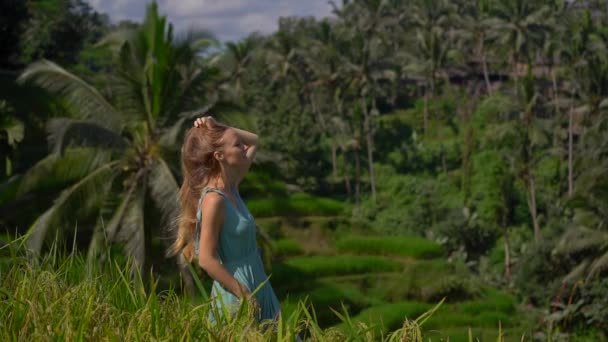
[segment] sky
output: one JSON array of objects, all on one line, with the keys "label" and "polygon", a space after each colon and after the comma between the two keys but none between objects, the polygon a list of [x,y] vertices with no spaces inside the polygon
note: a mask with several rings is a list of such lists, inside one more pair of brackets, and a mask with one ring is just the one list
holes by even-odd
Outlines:
[{"label": "sky", "polygon": [[[279,17],[292,16],[313,16],[320,18],[331,16],[332,7],[327,0],[157,0],[161,15],[166,15],[168,19],[173,25],[176,32],[184,31],[190,28],[199,28],[211,30],[220,41],[234,41],[245,37],[250,33],[256,31],[262,34],[269,34],[277,30]],[[141,22],[144,16],[146,4],[152,0],[88,0],[89,4],[97,11],[108,14],[114,23],[126,19]]]}]

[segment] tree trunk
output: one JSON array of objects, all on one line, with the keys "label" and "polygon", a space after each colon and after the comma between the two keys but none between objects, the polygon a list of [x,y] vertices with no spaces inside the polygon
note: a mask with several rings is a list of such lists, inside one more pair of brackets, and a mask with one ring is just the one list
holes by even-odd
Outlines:
[{"label": "tree trunk", "polygon": [[[329,133],[324,120],[322,113],[318,109],[316,102],[314,98],[314,94],[311,92],[309,96],[310,101],[312,110],[317,122],[318,128],[320,131],[322,139]],[[332,138],[331,146],[332,164],[333,176],[335,180],[337,177],[336,154],[336,148],[335,143]]]},{"label": "tree trunk", "polygon": [[332,174],[335,182],[338,178],[337,161],[337,148],[336,143],[335,143],[332,138],[331,146],[332,162]]},{"label": "tree trunk", "polygon": [[375,205],[376,201],[376,188],[374,171],[373,160],[373,141],[372,122],[371,114],[369,113],[365,99],[361,99],[363,109],[364,119],[364,128],[366,136],[367,153],[368,161],[372,199],[372,201]]},{"label": "tree trunk", "polygon": [[557,81],[556,80],[555,72],[554,68],[551,68],[550,75],[551,73],[552,86],[553,96],[555,108],[555,115],[557,116],[559,113],[559,107],[557,101],[556,101],[558,97]]},{"label": "tree trunk", "polygon": [[483,45],[483,41],[481,41],[480,46],[480,52],[482,64],[484,80],[486,85],[487,93],[491,95],[492,93],[491,84],[489,78],[489,74],[488,70],[486,57]]},{"label": "tree trunk", "polygon": [[528,168],[528,205],[530,212],[533,225],[535,241],[538,243],[542,240],[542,236],[538,220],[537,211],[535,192],[535,181],[532,173]]},{"label": "tree trunk", "polygon": [[472,191],[473,167],[472,157],[475,146],[475,133],[473,125],[471,123],[471,116],[477,102],[475,102],[479,95],[479,88],[473,82],[469,86],[472,90],[467,92],[469,94],[461,107],[461,114],[464,130],[463,139],[462,166],[462,185],[461,185],[464,196],[464,206],[468,207]]},{"label": "tree trunk", "polygon": [[350,196],[352,193],[350,178],[345,173],[344,180],[347,193],[347,196]]},{"label": "tree trunk", "polygon": [[485,54],[482,57],[482,61],[484,77],[485,82],[486,84],[487,92],[490,96],[492,94],[492,90],[491,85],[489,78],[487,64]]},{"label": "tree trunk", "polygon": [[508,282],[511,278],[511,261],[510,242],[509,229],[508,227],[510,223],[509,218],[513,210],[511,206],[512,185],[511,178],[507,174],[503,174],[500,181],[502,209],[500,213],[500,226],[502,227],[504,234],[504,253],[505,261],[504,259],[505,275]]},{"label": "tree trunk", "polygon": [[357,211],[360,207],[360,164],[359,151],[357,148],[355,151],[354,149],[355,157],[355,199]]},{"label": "tree trunk", "polygon": [[374,169],[373,160],[373,137],[370,131],[366,135],[368,149],[367,147],[369,165],[370,181],[372,196],[372,200],[375,205],[376,202],[376,189]]},{"label": "tree trunk", "polygon": [[510,244],[509,233],[507,228],[505,226],[504,241],[504,251],[505,261],[504,259],[505,275],[507,281],[510,281],[511,277],[511,263]]},{"label": "tree trunk", "polygon": [[447,168],[446,153],[444,149],[443,145],[441,145],[440,154],[441,152],[441,157],[442,169],[444,174],[447,174]]},{"label": "tree trunk", "polygon": [[423,117],[423,126],[424,136],[426,136],[428,131],[428,90],[425,90],[424,98]]},{"label": "tree trunk", "polygon": [[464,136],[464,145],[462,159],[462,189],[464,196],[464,205],[468,207],[470,196],[471,198],[471,190],[472,180],[473,164],[471,158],[473,151],[473,130],[467,116],[466,126]]},{"label": "tree trunk", "polygon": [[568,197],[571,198],[573,193],[573,108],[571,107],[569,111],[568,139]]}]

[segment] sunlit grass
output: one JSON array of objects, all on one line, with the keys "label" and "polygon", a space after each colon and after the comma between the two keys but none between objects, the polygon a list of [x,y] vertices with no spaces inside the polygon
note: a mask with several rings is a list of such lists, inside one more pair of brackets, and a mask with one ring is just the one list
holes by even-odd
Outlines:
[{"label": "sunlit grass", "polygon": [[303,281],[309,277],[316,277],[338,275],[369,273],[398,271],[402,269],[402,264],[396,261],[380,257],[370,256],[304,256],[294,257],[283,262],[273,266],[273,278],[277,279],[285,280],[289,282],[299,282]]},{"label": "sunlit grass", "polygon": [[247,199],[247,205],[252,214],[256,217],[281,216],[330,216],[339,215],[343,213],[345,209],[345,203],[333,199],[316,197],[305,193],[298,193],[285,197],[275,197],[256,199]]},{"label": "sunlit grass", "polygon": [[391,303],[374,306],[361,311],[358,315],[353,318],[354,320],[364,322],[370,325],[374,325],[378,333],[387,333],[387,332],[397,328],[401,325],[404,319],[414,319],[432,308],[432,305],[426,303],[408,302],[404,302],[402,303]]},{"label": "sunlit grass", "polygon": [[[263,341],[272,339],[276,341],[294,341],[298,335],[304,339],[341,341],[357,335],[360,340],[401,341],[421,341],[420,332],[415,322],[402,320],[400,328],[388,335],[377,336],[366,324],[347,324],[339,328],[321,329],[317,323],[316,313],[308,305],[298,302],[293,310],[283,316],[271,330],[256,322],[246,302],[234,313],[213,312],[220,322],[214,325],[208,319],[211,307],[207,301],[196,305],[189,299],[179,296],[174,290],[158,291],[152,278],[148,283],[131,272],[129,266],[109,259],[103,269],[87,264],[84,258],[76,254],[65,258],[55,250],[40,259],[11,251],[11,265],[0,270],[0,340],[154,340],[221,341],[230,340]],[[339,315],[342,320],[350,320],[348,313]]]},{"label": "sunlit grass", "polygon": [[281,239],[273,241],[272,245],[273,255],[278,256],[291,256],[300,255],[304,253],[304,252],[300,245],[296,241],[289,239]]},{"label": "sunlit grass", "polygon": [[479,314],[483,312],[500,312],[508,314],[515,314],[515,302],[513,297],[505,293],[493,289],[489,289],[484,292],[483,300],[476,300],[459,304],[461,310],[466,313],[471,314]]},{"label": "sunlit grass", "polygon": [[414,236],[383,237],[363,236],[351,236],[339,239],[335,244],[336,249],[341,252],[348,252],[360,254],[381,255],[391,255],[418,258],[434,258],[444,255],[440,245],[430,240]]}]

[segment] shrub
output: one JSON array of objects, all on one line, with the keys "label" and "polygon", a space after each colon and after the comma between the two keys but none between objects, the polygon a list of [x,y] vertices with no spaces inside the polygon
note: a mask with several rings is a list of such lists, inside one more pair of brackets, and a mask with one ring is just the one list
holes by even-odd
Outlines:
[{"label": "shrub", "polygon": [[459,275],[450,275],[452,276],[443,277],[434,282],[429,285],[422,288],[421,295],[422,299],[429,302],[437,302],[444,298],[449,302],[460,301],[478,297],[480,293],[479,287],[471,280]]},{"label": "shrub", "polygon": [[449,209],[453,207],[453,202],[462,203],[458,198],[460,194],[458,187],[451,184],[447,177],[442,175],[436,178],[422,175],[398,175],[391,171],[379,168],[378,183],[378,194],[376,202],[364,202],[362,206],[362,214],[370,220],[374,231],[383,235],[423,235],[431,229],[444,218]]},{"label": "shrub", "polygon": [[500,232],[497,226],[483,221],[478,218],[477,213],[472,213],[466,208],[457,209],[451,210],[446,220],[439,225],[438,233],[447,239],[446,246],[449,251],[455,251],[462,247],[466,253],[467,260],[475,260],[489,251],[495,244]]},{"label": "shrub", "polygon": [[532,244],[526,252],[521,256],[516,268],[514,268],[515,274],[514,280],[517,289],[524,296],[535,305],[544,306],[557,294],[564,274],[564,269],[553,263],[551,253],[553,249],[553,242],[548,241],[544,241],[537,244]]}]

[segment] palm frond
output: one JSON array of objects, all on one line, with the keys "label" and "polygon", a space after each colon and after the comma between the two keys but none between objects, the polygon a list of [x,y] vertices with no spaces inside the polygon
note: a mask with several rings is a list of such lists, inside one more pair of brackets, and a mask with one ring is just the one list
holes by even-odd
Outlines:
[{"label": "palm frond", "polygon": [[82,217],[86,216],[99,207],[101,201],[109,189],[116,174],[114,169],[118,162],[113,161],[103,165],[69,188],[63,191],[58,198],[47,211],[36,220],[28,230],[27,235],[27,242],[30,249],[36,253],[39,253],[47,236],[52,235],[53,231],[58,230],[66,222]]},{"label": "palm frond", "polygon": [[45,191],[55,189],[85,177],[103,165],[107,164],[111,159],[111,152],[89,148],[69,148],[63,155],[51,154],[38,162],[27,171],[20,180],[16,194],[18,197],[23,195],[40,191]]},{"label": "palm frond", "polygon": [[97,90],[80,78],[52,62],[47,60],[41,60],[30,65],[25,70],[18,78],[18,82],[23,83],[27,81],[32,81],[39,86],[53,93],[64,96],[80,118],[92,120],[104,126],[114,130],[120,130],[121,126],[120,116],[113,105],[108,102]]},{"label": "palm frond", "polygon": [[199,110],[185,112],[181,113],[179,119],[173,124],[169,127],[163,131],[161,136],[159,139],[159,144],[164,147],[172,147],[177,144],[177,140],[186,127],[183,125],[187,125],[191,126],[195,118],[201,116],[209,110],[209,107],[205,107]]},{"label": "palm frond", "polygon": [[124,149],[129,145],[128,141],[114,131],[108,129],[93,122],[82,121],[65,118],[52,118],[47,124],[47,131],[48,135],[47,139],[52,152],[58,154],[63,154],[68,145],[74,144],[79,146]]},{"label": "palm frond", "polygon": [[595,253],[589,253],[590,251],[594,251],[601,247],[605,243],[604,238],[602,233],[596,230],[582,227],[578,227],[570,229],[564,234],[555,247],[552,253],[554,255],[573,256],[571,255],[582,254],[589,255]]},{"label": "palm frond", "polygon": [[600,257],[594,260],[589,269],[589,271],[587,279],[588,279],[607,270],[608,268],[608,251],[605,253]]},{"label": "palm frond", "polygon": [[120,225],[125,214],[127,208],[129,204],[133,197],[139,183],[134,182],[129,188],[122,198],[120,203],[114,212],[105,229],[105,233],[108,242],[115,242],[117,234],[120,229]]},{"label": "palm frond", "polygon": [[117,54],[120,50],[123,44],[127,41],[129,41],[135,38],[137,30],[134,28],[124,28],[122,29],[118,29],[111,32],[104,36],[96,45],[101,47],[101,46],[109,48],[113,53]]},{"label": "palm frond", "polygon": [[221,115],[221,120],[230,126],[235,127],[249,131],[254,132],[258,132],[256,120],[252,115],[248,115],[242,112],[232,111],[234,112],[226,112]]},{"label": "palm frond", "polygon": [[87,252],[87,265],[92,266],[98,261],[98,257],[102,252],[107,250],[107,238],[105,232],[104,222],[101,216],[96,222],[96,223]]},{"label": "palm frond", "polygon": [[167,229],[171,229],[176,220],[179,210],[178,196],[179,186],[175,178],[166,162],[163,159],[159,158],[153,166],[148,178],[148,186],[149,194],[156,206],[161,212],[163,224]]},{"label": "palm frond", "polygon": [[571,270],[562,280],[563,283],[572,284],[576,283],[578,281],[583,278],[585,274],[586,274],[589,267],[589,260],[583,260],[583,261]]},{"label": "palm frond", "polygon": [[185,31],[179,32],[175,35],[174,46],[186,45],[190,47],[194,52],[199,53],[206,51],[209,47],[217,47],[219,43],[217,39],[212,32],[204,29],[199,29],[191,28]]},{"label": "palm frond", "polygon": [[131,257],[135,267],[140,269],[145,265],[146,251],[146,233],[144,223],[144,211],[145,187],[138,181],[138,185],[132,196],[126,204],[123,215],[120,222],[120,227],[116,237],[116,241],[124,243],[125,252]]},{"label": "palm frond", "polygon": [[[159,144],[166,148],[173,148],[177,143],[180,133],[184,131],[184,125],[188,118],[181,116],[172,126],[163,131],[163,132],[159,139]],[[194,114],[191,119],[194,120]]]}]

